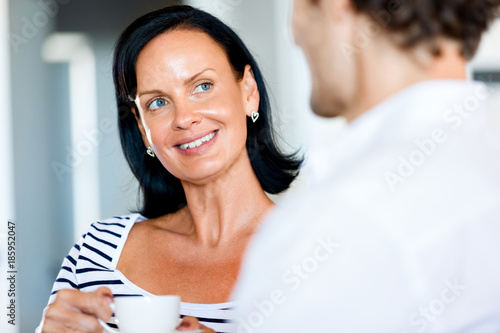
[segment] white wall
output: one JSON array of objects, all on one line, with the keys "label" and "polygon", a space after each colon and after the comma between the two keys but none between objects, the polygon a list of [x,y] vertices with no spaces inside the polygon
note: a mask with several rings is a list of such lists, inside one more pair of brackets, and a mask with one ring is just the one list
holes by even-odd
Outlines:
[{"label": "white wall", "polygon": [[484,35],[477,53],[470,63],[470,67],[474,69],[485,70],[493,70],[500,71],[500,19],[496,21]]},{"label": "white wall", "polygon": [[7,281],[7,271],[9,270],[7,266],[7,227],[8,221],[16,221],[14,211],[13,163],[12,146],[12,127],[10,85],[10,62],[8,34],[9,29],[8,4],[8,0],[0,0],[0,100],[2,103],[0,110],[0,160],[0,254],[0,306],[1,310],[0,314],[0,331],[3,333],[14,333],[18,332],[19,322],[19,308],[17,302],[16,326],[10,325],[7,321],[7,307],[10,303],[10,297],[8,297],[8,290],[10,286]]},{"label": "white wall", "polygon": [[88,230],[89,221],[95,221],[101,219],[99,191],[98,155],[96,151],[99,144],[99,139],[102,134],[98,129],[98,117],[96,79],[96,62],[91,42],[87,35],[80,33],[54,33],[45,40],[41,51],[43,59],[48,63],[56,63],[63,64],[68,67],[69,105],[69,127],[71,135],[67,141],[72,148],[75,163],[71,165],[62,164],[57,162],[52,163],[60,181],[64,181],[63,173],[71,169],[73,238],[77,239]]},{"label": "white wall", "polygon": [[[500,73],[500,19],[498,19],[484,35],[477,53],[468,66],[471,73],[475,71]],[[494,92],[491,99],[493,118],[495,120],[500,124],[500,82],[496,82],[490,84]]]},{"label": "white wall", "polygon": [[[15,211],[18,234],[17,251],[17,258],[19,265],[18,281],[19,328],[20,332],[33,332],[34,328],[41,317],[41,312],[48,296],[50,287],[53,282],[54,258],[54,249],[60,251],[60,247],[67,247],[59,242],[59,237],[66,235],[64,223],[58,224],[58,205],[65,206],[64,196],[58,196],[59,189],[57,180],[53,175],[50,165],[56,145],[55,129],[59,120],[56,111],[57,99],[52,97],[49,88],[55,86],[54,77],[50,74],[49,66],[41,60],[40,48],[44,39],[53,29],[53,22],[37,1],[28,0],[9,1],[9,31],[11,37],[20,43],[8,45],[11,56],[11,76],[12,120],[14,175]],[[57,258],[57,266],[60,266],[61,259]]]}]

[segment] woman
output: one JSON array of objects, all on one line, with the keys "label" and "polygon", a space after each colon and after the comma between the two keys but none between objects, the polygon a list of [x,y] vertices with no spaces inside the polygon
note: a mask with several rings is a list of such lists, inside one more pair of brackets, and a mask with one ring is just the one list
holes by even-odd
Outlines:
[{"label": "woman", "polygon": [[64,261],[39,330],[43,332],[68,332],[67,327],[79,332],[101,332],[97,317],[114,323],[108,303],[122,295],[181,295],[181,314],[199,318],[185,318],[179,329],[193,329],[209,327],[219,332],[232,332],[234,328],[231,322],[234,303],[227,301],[237,277],[244,249],[263,217],[274,205],[265,193],[279,193],[287,189],[297,175],[302,159],[281,153],[274,140],[268,98],[260,70],[244,44],[230,28],[211,15],[188,6],[174,6],[150,13],[138,19],[125,30],[116,46],[113,71],[119,114],[120,137],[125,156],[141,187],[144,204],[139,213],[96,222],[74,247]]}]

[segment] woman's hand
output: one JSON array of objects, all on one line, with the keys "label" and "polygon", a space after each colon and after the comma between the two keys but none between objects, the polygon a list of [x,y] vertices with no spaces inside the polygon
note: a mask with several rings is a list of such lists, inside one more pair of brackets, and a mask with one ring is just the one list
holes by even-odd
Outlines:
[{"label": "woman's hand", "polygon": [[177,329],[180,331],[191,331],[196,330],[203,329],[203,333],[215,333],[215,331],[205,326],[200,324],[197,318],[185,316],[180,324]]},{"label": "woman's hand", "polygon": [[89,293],[71,289],[58,291],[55,301],[49,306],[45,316],[44,325],[42,329],[42,333],[65,333],[69,332],[76,333],[101,333],[103,329],[97,320],[99,318],[106,322],[112,316],[112,312],[109,305],[113,300],[113,296],[111,292],[108,288],[102,287],[93,292]]}]

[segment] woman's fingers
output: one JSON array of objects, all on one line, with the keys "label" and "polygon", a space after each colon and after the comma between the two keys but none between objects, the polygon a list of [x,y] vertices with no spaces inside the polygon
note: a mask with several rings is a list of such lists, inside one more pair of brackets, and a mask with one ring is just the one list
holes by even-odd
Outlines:
[{"label": "woman's fingers", "polygon": [[[80,313],[73,311],[64,313],[62,310],[57,316],[46,317],[43,328],[42,333],[65,333],[69,332],[88,333],[100,333],[102,330],[102,328],[94,316]],[[47,311],[47,315],[49,314]]]},{"label": "woman's fingers", "polygon": [[105,287],[101,287],[94,291],[98,296],[102,297],[108,301],[108,304],[113,302],[113,295],[110,289]]},{"label": "woman's fingers", "polygon": [[43,333],[71,332],[100,333],[102,328],[97,320],[99,318],[106,321],[111,317],[112,313],[109,305],[112,301],[112,292],[107,288],[102,287],[91,293],[86,293],[75,290],[60,290],[57,294],[55,301],[49,307],[45,315],[44,326],[42,330]]},{"label": "woman's fingers", "polygon": [[43,333],[58,333],[62,332],[67,333],[81,333],[81,331],[75,330],[68,327],[66,327],[62,324],[57,322],[51,321],[47,321],[49,322],[45,322],[42,332]]},{"label": "woman's fingers", "polygon": [[56,300],[53,302],[55,303],[59,302],[61,306],[72,309],[75,309],[86,314],[90,314],[105,320],[109,319],[111,317],[112,313],[111,309],[109,305],[112,301],[112,294],[108,288],[102,287],[92,293],[87,293],[76,290],[60,290],[57,294]]},{"label": "woman's fingers", "polygon": [[215,333],[215,331],[205,326],[200,324],[197,318],[194,317],[184,316],[181,323],[177,329],[180,331],[191,331],[196,330],[203,329],[203,333]]}]

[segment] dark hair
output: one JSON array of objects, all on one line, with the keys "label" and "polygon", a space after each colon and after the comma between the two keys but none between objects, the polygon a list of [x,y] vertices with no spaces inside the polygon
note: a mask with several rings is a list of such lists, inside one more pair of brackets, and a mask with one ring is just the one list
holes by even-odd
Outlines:
[{"label": "dark hair", "polygon": [[255,124],[247,117],[247,137],[246,146],[253,169],[264,191],[272,194],[276,194],[286,190],[297,176],[303,159],[295,153],[286,155],[278,148],[272,126],[270,103],[262,75],[253,57],[236,33],[214,16],[192,7],[179,5],[165,8],[147,14],[139,18],[126,28],[117,42],[114,55],[113,72],[118,109],[119,129],[122,149],[134,175],[139,181],[143,196],[143,205],[140,213],[149,218],[157,217],[174,212],[186,205],[186,197],[180,181],[165,169],[158,159],[147,155],[137,123],[138,111],[135,116],[131,108],[138,110],[134,102],[137,84],[136,79],[136,61],[140,52],[147,43],[160,34],[176,29],[198,30],[207,34],[224,49],[238,80],[243,77],[245,66],[250,65],[257,84],[260,96],[259,119]]},{"label": "dark hair", "polygon": [[[498,14],[500,4],[500,0],[368,0],[351,0],[358,11],[365,13],[375,19],[382,26],[392,32],[400,33],[403,38],[397,40],[403,48],[410,48],[422,43],[428,43],[430,50],[434,56],[439,56],[441,51],[437,42],[437,37],[445,37],[461,42],[461,55],[470,60],[476,52],[483,33]],[[313,4],[317,4],[322,0],[310,0]]]},{"label": "dark hair", "polygon": [[441,51],[437,42],[437,37],[444,37],[461,42],[461,54],[467,59],[472,58],[477,50],[482,35],[496,15],[500,4],[500,0],[369,0],[351,0],[357,9],[371,16],[392,32],[401,33],[402,40],[400,45],[405,48],[410,48],[423,42],[428,43],[430,50],[434,56],[439,56]]}]

